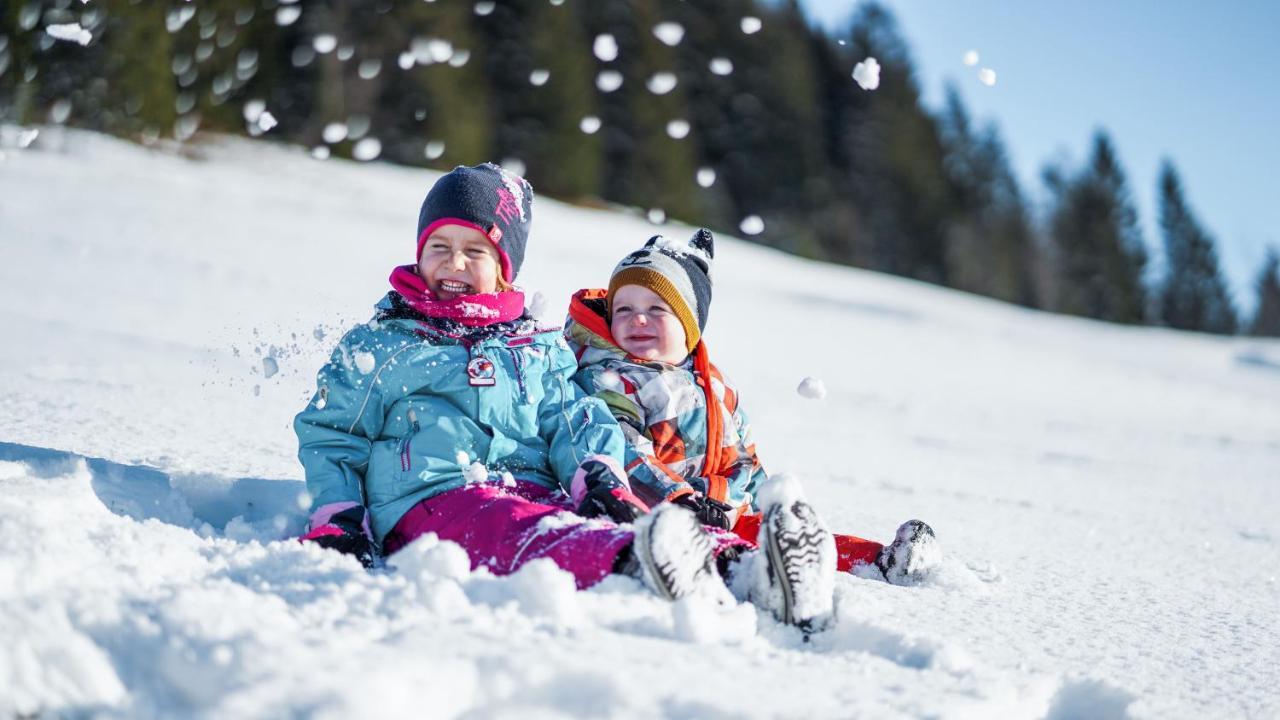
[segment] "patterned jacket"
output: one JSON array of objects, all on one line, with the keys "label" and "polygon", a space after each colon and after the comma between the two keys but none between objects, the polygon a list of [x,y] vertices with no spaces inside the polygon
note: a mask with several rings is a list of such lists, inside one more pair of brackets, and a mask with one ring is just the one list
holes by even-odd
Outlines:
[{"label": "patterned jacket", "polygon": [[690,358],[680,365],[641,360],[628,355],[613,341],[606,318],[605,290],[581,290],[573,296],[564,334],[577,358],[579,369],[574,379],[588,393],[604,401],[621,426],[627,441],[625,465],[634,493],[651,506],[695,491],[743,510],[753,509],[756,486],[767,477],[757,457],[747,417],[738,401],[738,394],[709,360],[705,343],[700,341]]},{"label": "patterned jacket", "polygon": [[624,458],[624,437],[604,404],[586,395],[572,380],[577,366],[558,329],[538,330],[530,320],[495,326],[489,332],[462,337],[424,321],[392,292],[378,304],[375,319],[348,332],[317,377],[318,392],[293,422],[313,508],[356,504],[368,507],[375,539],[381,540],[413,504],[469,482],[515,478],[566,491],[579,464],[590,455]]}]

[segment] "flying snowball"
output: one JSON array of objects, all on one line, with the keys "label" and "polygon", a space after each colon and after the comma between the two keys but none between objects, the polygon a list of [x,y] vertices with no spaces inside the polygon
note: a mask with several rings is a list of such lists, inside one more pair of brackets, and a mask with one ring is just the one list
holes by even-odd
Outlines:
[{"label": "flying snowball", "polygon": [[623,83],[623,77],[620,72],[613,70],[606,70],[599,73],[596,80],[596,84],[598,89],[603,92],[608,93],[615,91],[621,87]]},{"label": "flying snowball", "polygon": [[675,46],[679,44],[683,38],[684,34],[684,29],[680,24],[673,22],[664,22],[657,25],[653,28],[653,33],[655,37],[668,46]]},{"label": "flying snowball", "polygon": [[715,183],[717,175],[715,169],[704,167],[697,170],[696,180],[699,186],[705,188],[709,188]]},{"label": "flying snowball", "polygon": [[84,29],[77,23],[70,23],[68,24],[54,24],[46,27],[46,33],[51,37],[55,39],[77,43],[82,46],[87,46],[93,37],[89,31]]},{"label": "flying snowball", "polygon": [[582,132],[586,134],[595,134],[601,127],[601,120],[597,116],[589,115],[583,117],[579,123],[579,127]]},{"label": "flying snowball", "polygon": [[616,59],[618,55],[618,46],[616,40],[612,34],[601,34],[595,38],[593,45],[593,52],[598,59],[604,62],[610,62]]},{"label": "flying snowball", "polygon": [[665,72],[660,72],[653,75],[647,82],[647,89],[652,93],[656,95],[665,95],[677,86],[677,78],[673,73]]},{"label": "flying snowball", "polygon": [[880,66],[877,60],[873,57],[869,57],[862,62],[857,63],[852,73],[852,77],[862,89],[869,91],[877,89],[880,82]]},{"label": "flying snowball", "polygon": [[764,221],[757,215],[751,215],[744,218],[740,223],[739,230],[747,235],[758,235],[764,231]]},{"label": "flying snowball", "polygon": [[805,398],[818,400],[823,399],[826,395],[826,389],[822,380],[815,378],[806,376],[799,384],[796,391],[799,395]]},{"label": "flying snowball", "polygon": [[672,138],[677,140],[685,138],[690,133],[690,126],[688,122],[684,120],[679,119],[668,122],[666,128],[667,134]]},{"label": "flying snowball", "polygon": [[968,50],[963,57],[963,63],[967,66],[971,67],[977,65],[980,57],[978,51],[974,50]]},{"label": "flying snowball", "polygon": [[352,149],[352,154],[355,159],[361,161],[371,161],[377,158],[380,154],[382,149],[381,142],[376,138],[369,137],[359,140]]},{"label": "flying snowball", "polygon": [[995,86],[997,79],[996,72],[989,68],[982,68],[978,73],[978,80],[988,87]]},{"label": "flying snowball", "polygon": [[759,32],[762,28],[762,22],[759,17],[749,16],[741,18],[740,26],[743,33],[749,35]]}]

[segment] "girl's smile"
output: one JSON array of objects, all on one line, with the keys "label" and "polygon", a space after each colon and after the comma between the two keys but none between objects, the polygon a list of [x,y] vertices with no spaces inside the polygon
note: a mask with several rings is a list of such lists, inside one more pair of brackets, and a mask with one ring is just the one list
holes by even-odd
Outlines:
[{"label": "girl's smile", "polygon": [[459,296],[478,293],[493,293],[499,290],[500,263],[497,251],[486,235],[471,227],[450,224],[435,228],[424,244],[417,270],[435,297],[441,300],[449,300]]}]

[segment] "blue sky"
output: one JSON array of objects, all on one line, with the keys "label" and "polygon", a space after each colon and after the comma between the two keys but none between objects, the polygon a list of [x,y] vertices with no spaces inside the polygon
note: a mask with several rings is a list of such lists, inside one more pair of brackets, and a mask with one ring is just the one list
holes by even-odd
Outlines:
[{"label": "blue sky", "polygon": [[[1070,2],[971,0],[883,0],[896,16],[909,44],[927,105],[939,108],[945,81],[954,81],[975,118],[997,123],[1025,190],[1037,201],[1045,198],[1039,172],[1049,161],[1066,157],[1074,168],[1085,160],[1094,128],[1106,128],[1116,143],[1152,249],[1158,248],[1155,190],[1161,159],[1167,157],[1178,167],[1192,209],[1217,240],[1220,257],[1238,305],[1251,310],[1254,300],[1253,284],[1268,245],[1280,246],[1280,83],[1280,2],[1262,1],[1208,4],[1183,0],[1074,1]],[[813,19],[832,29],[843,27],[858,3],[848,0],[801,0]],[[978,50],[981,66],[997,71],[997,84],[987,88],[961,60],[967,50]]]}]

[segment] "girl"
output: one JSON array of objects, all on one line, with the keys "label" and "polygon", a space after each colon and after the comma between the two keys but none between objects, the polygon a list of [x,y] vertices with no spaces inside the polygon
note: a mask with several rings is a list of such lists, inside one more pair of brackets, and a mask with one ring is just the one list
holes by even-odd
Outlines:
[{"label": "girl", "polygon": [[[416,263],[395,268],[390,277],[392,289],[377,305],[373,320],[348,332],[319,373],[317,393],[294,421],[313,511],[305,541],[354,555],[368,568],[429,531],[464,547],[474,567],[485,566],[496,574],[508,574],[534,558],[547,557],[574,576],[579,587],[587,587],[614,571],[628,571],[664,597],[679,597],[705,588],[714,572],[707,557],[715,544],[702,536],[696,516],[685,510],[647,514],[632,527],[573,515],[607,515],[623,523],[635,520],[649,509],[633,495],[619,463],[626,445],[620,429],[602,402],[585,394],[570,380],[577,366],[559,331],[540,329],[525,311],[523,294],[511,286],[523,260],[531,219],[532,191],[527,181],[492,164],[456,168],[434,184],[421,207],[418,225]],[[703,552],[689,555],[690,544]]]},{"label": "girl", "polygon": [[[708,317],[711,294],[710,266],[714,252],[713,235],[701,228],[686,245],[657,236],[618,263],[607,290],[582,290],[573,297],[565,333],[578,358],[580,369],[576,379],[587,391],[606,402],[627,437],[625,466],[636,495],[649,505],[670,501],[691,508],[705,525],[727,531],[767,547],[770,515],[757,495],[766,475],[757,456],[749,424],[738,395],[711,362],[701,334]],[[921,521],[904,522],[890,546],[848,535],[835,536],[838,568],[846,571],[858,564],[874,564],[891,584],[909,584],[925,577],[941,560],[932,529]]]}]

